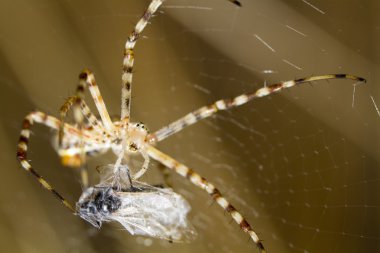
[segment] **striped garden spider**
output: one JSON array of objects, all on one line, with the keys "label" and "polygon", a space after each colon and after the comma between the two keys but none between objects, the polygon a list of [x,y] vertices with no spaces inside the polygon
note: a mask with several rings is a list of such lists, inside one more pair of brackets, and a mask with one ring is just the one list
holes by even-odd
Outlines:
[{"label": "striped garden spider", "polygon": [[[18,144],[17,157],[24,169],[32,174],[44,188],[51,192],[73,213],[78,213],[78,209],[74,207],[45,180],[36,171],[27,159],[27,152],[31,126],[36,122],[58,131],[58,141],[57,150],[63,164],[74,167],[82,167],[85,162],[86,156],[104,152],[111,148],[117,156],[113,171],[115,175],[121,171],[124,157],[129,157],[131,153],[139,153],[145,159],[141,169],[131,176],[133,181],[137,180],[147,171],[150,157],[187,179],[196,186],[204,190],[226,211],[245,233],[249,235],[261,252],[265,252],[263,244],[250,224],[230,203],[213,184],[190,168],[156,148],[154,145],[187,127],[220,111],[240,106],[254,99],[266,96],[284,89],[305,83],[322,80],[337,79],[349,79],[361,82],[366,82],[363,78],[347,74],[336,74],[315,76],[282,82],[265,86],[251,93],[246,93],[230,99],[221,99],[207,106],[202,107],[190,113],[153,133],[149,133],[144,124],[130,122],[130,110],[132,77],[134,58],[134,48],[137,41],[147,24],[164,0],[152,0],[148,7],[129,36],[125,45],[122,76],[121,105],[121,120],[112,121],[99,90],[93,73],[87,69],[83,70],[79,76],[79,83],[75,95],[67,99],[60,111],[61,120],[39,111],[29,113],[24,119]],[[88,88],[101,118],[96,117],[91,111],[84,100],[84,93]],[[67,114],[72,108],[74,112],[74,118],[77,124],[73,125],[64,122]],[[86,172],[82,170],[82,180],[84,185],[88,186]],[[113,185],[118,185],[118,177],[116,175]],[[228,0],[237,5],[241,4],[235,0]]]}]

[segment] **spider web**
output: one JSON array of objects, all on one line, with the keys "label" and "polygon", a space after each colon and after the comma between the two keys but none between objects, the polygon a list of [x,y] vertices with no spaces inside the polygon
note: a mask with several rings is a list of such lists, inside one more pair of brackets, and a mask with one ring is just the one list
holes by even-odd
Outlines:
[{"label": "spider web", "polygon": [[[380,60],[378,45],[380,21],[377,14],[380,6],[376,1],[345,1],[342,6],[333,1],[275,1],[241,0],[243,7],[239,9],[224,0],[167,0],[136,45],[132,107],[132,120],[143,122],[154,131],[189,112],[221,98],[227,98],[258,89],[266,84],[319,74],[346,73],[362,76],[368,80],[367,84],[356,84],[349,80],[335,80],[304,85],[262,98],[198,123],[163,141],[157,147],[197,171],[216,185],[226,197],[250,222],[269,252],[375,252],[379,250],[380,229],[379,167],[379,118],[376,102],[380,103],[377,71]],[[174,189],[188,199],[192,207],[191,220],[199,234],[198,239],[189,244],[176,244],[129,235],[115,226],[108,226],[98,231],[74,216],[70,216],[52,197],[21,171],[13,158],[21,120],[26,113],[36,108],[56,116],[65,98],[74,92],[79,71],[85,67],[93,69],[110,114],[120,114],[120,74],[123,46],[128,33],[150,1],[46,1],[4,1],[0,13],[0,52],[2,99],[1,151],[4,177],[1,194],[0,247],[19,252],[256,252],[253,243],[207,195],[179,176],[171,175]],[[81,193],[77,173],[62,167],[50,145],[51,132],[42,127],[36,127],[32,141],[30,157],[37,170],[71,201],[75,201]],[[150,183],[163,183],[156,164],[152,161],[150,171],[143,179]],[[114,157],[110,155],[90,161],[90,168],[113,162]],[[98,177],[93,168],[93,181]]]}]

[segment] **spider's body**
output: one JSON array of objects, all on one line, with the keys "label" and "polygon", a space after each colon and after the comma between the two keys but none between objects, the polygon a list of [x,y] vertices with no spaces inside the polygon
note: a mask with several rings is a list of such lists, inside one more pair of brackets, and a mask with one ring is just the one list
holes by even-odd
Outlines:
[{"label": "spider's body", "polygon": [[[111,133],[103,135],[99,135],[92,127],[84,127],[82,131],[82,136],[73,136],[67,133],[64,134],[61,147],[55,144],[58,154],[64,159],[75,159],[84,151],[88,156],[93,156],[105,152],[111,148],[116,155],[120,153],[123,148],[123,139],[125,139],[126,143],[124,152],[135,153],[144,149],[144,145],[149,142],[148,137],[149,132],[143,123],[126,123],[126,133],[123,133],[122,123],[118,122],[113,122],[115,126],[115,131]],[[83,148],[80,147],[80,142],[83,141]],[[68,166],[70,166],[70,164],[63,163]]]},{"label": "spider's body", "polygon": [[[101,121],[98,120],[91,112],[84,100],[79,98],[84,96],[81,94],[69,98],[61,108],[61,122],[59,128],[58,138],[55,146],[63,164],[72,167],[80,167],[85,162],[84,159],[87,156],[92,156],[104,153],[110,149],[121,158],[125,155],[140,152],[146,160],[145,165],[147,167],[148,163],[148,159],[144,149],[145,144],[149,142],[149,132],[146,126],[142,123],[130,122],[126,119],[118,121],[111,121],[93,75],[90,70],[84,70],[80,75],[80,84],[77,90],[83,92],[86,85],[89,85],[89,89],[96,98],[95,102],[99,110],[104,110],[101,114]],[[77,134],[72,134],[65,129],[64,120],[69,109],[77,104],[80,108],[74,108],[74,115],[77,120],[80,130]],[[87,121],[82,125],[83,115],[86,117]]]},{"label": "spider's body", "polygon": [[[163,212],[160,208],[152,208],[149,199],[157,204],[176,199],[181,203],[185,203],[181,196],[172,192],[142,186],[140,192],[125,191],[121,189],[130,189],[131,185],[123,188],[124,182],[119,181],[128,178],[130,184],[147,172],[150,157],[154,159],[190,181],[194,185],[207,192],[214,201],[240,226],[241,230],[247,233],[261,252],[265,252],[263,244],[249,223],[236,209],[231,203],[224,198],[216,186],[190,168],[152,146],[187,127],[213,115],[221,110],[226,110],[240,106],[253,100],[294,86],[319,80],[340,79],[350,79],[359,82],[366,82],[363,78],[347,74],[336,74],[315,76],[282,82],[262,87],[256,91],[240,95],[234,98],[220,100],[192,112],[153,133],[149,133],[143,123],[130,123],[130,112],[132,77],[134,58],[134,47],[143,30],[164,0],[152,0],[147,9],[129,36],[125,45],[122,80],[121,116],[120,120],[112,121],[106,108],[92,72],[86,69],[80,73],[76,95],[68,98],[60,110],[61,120],[41,112],[33,112],[27,115],[24,119],[18,145],[17,156],[23,168],[34,176],[44,188],[51,192],[68,208],[96,226],[103,221],[114,220],[119,222],[132,233],[145,235],[172,240],[181,240],[181,232],[165,234],[161,231],[172,231],[176,219],[169,222],[155,222],[162,219],[177,217],[185,218],[187,213],[186,208],[175,210],[175,200],[172,204],[171,214]],[[102,153],[110,149],[118,156],[112,171],[114,180],[102,188],[97,186],[88,188],[83,194],[79,201],[76,209],[69,203],[44,179],[33,168],[27,158],[28,145],[31,128],[34,123],[40,123],[58,131],[57,151],[64,165],[81,167],[85,161],[86,156]],[[161,215],[159,219],[150,220],[158,227],[152,233],[143,229],[154,213],[145,216],[138,216],[138,223],[131,225],[130,206],[141,210],[146,210],[150,208]],[[138,153],[143,156],[144,162],[141,169],[130,177],[128,168],[123,167],[123,159],[134,153]],[[96,118],[84,101],[84,93],[87,88],[90,92],[100,117]],[[64,123],[67,113],[70,109],[74,110],[75,125]],[[87,186],[86,170],[82,170],[82,183]],[[122,173],[127,173],[127,177],[119,177]],[[234,0],[229,1],[238,5],[238,1]],[[137,206],[140,201],[145,204]],[[189,230],[185,225],[183,231]],[[142,214],[131,212],[135,215]]]}]

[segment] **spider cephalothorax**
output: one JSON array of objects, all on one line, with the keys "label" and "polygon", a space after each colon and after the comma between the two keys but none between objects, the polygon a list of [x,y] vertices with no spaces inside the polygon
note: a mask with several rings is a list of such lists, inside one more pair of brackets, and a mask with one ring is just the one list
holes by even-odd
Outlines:
[{"label": "spider cephalothorax", "polygon": [[[111,141],[113,150],[115,154],[119,154],[120,151],[124,148],[126,152],[132,152],[132,153],[140,151],[144,149],[144,145],[148,142],[148,136],[149,132],[147,128],[142,122],[136,123],[131,122],[126,124],[125,131],[122,128],[122,124],[118,122],[114,122],[115,126],[119,130],[114,132],[115,138]],[[123,147],[123,143],[125,139],[125,147]]]}]

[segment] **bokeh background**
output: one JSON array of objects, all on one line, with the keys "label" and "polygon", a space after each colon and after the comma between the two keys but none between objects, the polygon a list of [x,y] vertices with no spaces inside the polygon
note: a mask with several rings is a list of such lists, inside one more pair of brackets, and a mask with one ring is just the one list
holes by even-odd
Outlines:
[{"label": "bokeh background", "polygon": [[[243,7],[239,8],[224,0],[167,0],[136,45],[132,108],[132,120],[144,122],[153,131],[197,108],[221,98],[226,98],[257,89],[268,83],[326,73],[350,73],[367,78],[368,84],[357,84],[349,80],[336,80],[297,87],[250,103],[201,122],[160,143],[157,147],[199,172],[215,184],[249,221],[260,236],[269,252],[376,252],[380,249],[379,147],[380,119],[373,101],[380,105],[379,70],[380,58],[380,2],[375,0],[327,1],[241,0]],[[258,252],[247,236],[208,196],[177,175],[172,174],[173,189],[186,197],[192,206],[190,219],[200,235],[190,244],[171,244],[164,241],[132,236],[115,224],[105,226],[100,230],[71,214],[30,176],[22,170],[15,158],[16,145],[23,117],[30,111],[37,109],[56,116],[63,101],[74,92],[80,70],[87,67],[93,70],[111,115],[118,115],[120,111],[120,85],[122,53],[126,37],[149,3],[141,0],[58,0],[1,0],[0,5],[0,144],[2,179],[0,185],[0,252]],[[76,201],[82,191],[77,172],[61,166],[51,143],[54,132],[42,126],[35,126],[30,144],[30,158],[34,167],[66,197],[72,202]],[[95,167],[113,162],[115,157],[109,154],[89,161],[93,184],[99,179]],[[163,183],[156,164],[152,161],[150,171],[143,179],[150,183]]]}]

